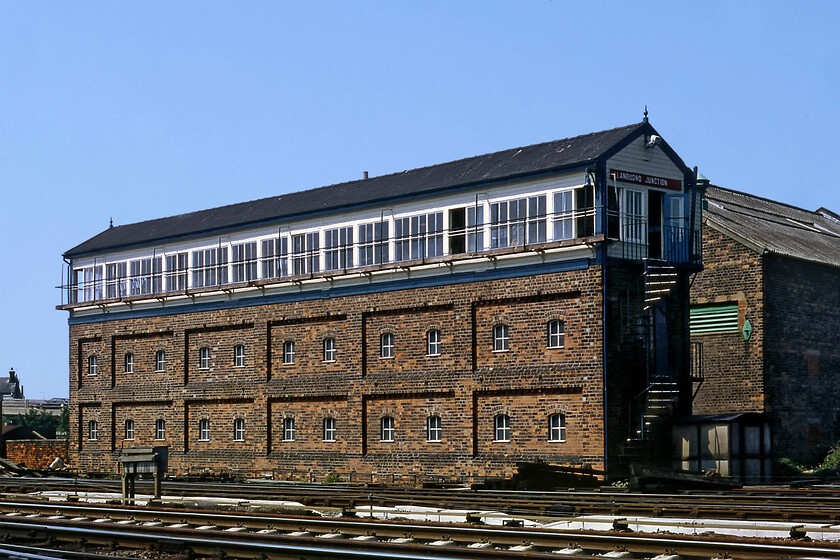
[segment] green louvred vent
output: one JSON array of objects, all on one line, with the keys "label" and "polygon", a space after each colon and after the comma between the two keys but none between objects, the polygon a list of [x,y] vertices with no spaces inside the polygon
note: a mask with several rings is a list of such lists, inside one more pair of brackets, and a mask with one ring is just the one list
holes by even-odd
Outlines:
[{"label": "green louvred vent", "polygon": [[695,306],[690,309],[690,335],[729,332],[739,332],[739,309],[737,303],[730,304]]}]

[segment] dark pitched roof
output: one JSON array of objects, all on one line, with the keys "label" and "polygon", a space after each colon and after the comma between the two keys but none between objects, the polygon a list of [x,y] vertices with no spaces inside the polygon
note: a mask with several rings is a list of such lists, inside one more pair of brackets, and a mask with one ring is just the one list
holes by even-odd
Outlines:
[{"label": "dark pitched roof", "polygon": [[730,189],[713,186],[706,190],[708,209],[703,213],[707,223],[716,229],[736,238],[755,249],[840,267],[840,223],[835,214],[823,208],[815,212]]},{"label": "dark pitched roof", "polygon": [[202,234],[234,227],[240,227],[314,213],[441,191],[569,168],[593,162],[621,142],[645,127],[652,129],[648,123],[642,122],[605,131],[482,155],[407,171],[307,190],[293,193],[110,228],[66,252],[64,257],[71,257],[129,246],[146,244],[193,234]]}]

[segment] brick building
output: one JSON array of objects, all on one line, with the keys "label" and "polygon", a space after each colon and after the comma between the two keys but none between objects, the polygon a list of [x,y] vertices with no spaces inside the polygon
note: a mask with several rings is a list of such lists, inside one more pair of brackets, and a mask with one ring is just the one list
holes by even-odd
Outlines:
[{"label": "brick building", "polygon": [[711,187],[706,190],[706,205],[703,212],[703,269],[691,289],[691,338],[695,356],[702,369],[702,379],[695,383],[694,414],[765,413],[771,429],[761,445],[770,446],[775,457],[789,457],[799,461],[812,461],[840,440],[840,248],[840,217],[826,209],[810,211],[729,189]]},{"label": "brick building", "polygon": [[317,479],[329,472],[477,478],[511,473],[516,461],[542,460],[620,473],[629,459],[652,447],[659,423],[688,408],[688,276],[699,269],[699,201],[694,175],[646,120],[629,126],[326,187],[108,229],[64,253],[68,268],[62,308],[70,312],[70,462],[82,470],[115,471],[120,448],[156,445],[168,446],[170,471],[224,469],[248,473],[310,470]]}]

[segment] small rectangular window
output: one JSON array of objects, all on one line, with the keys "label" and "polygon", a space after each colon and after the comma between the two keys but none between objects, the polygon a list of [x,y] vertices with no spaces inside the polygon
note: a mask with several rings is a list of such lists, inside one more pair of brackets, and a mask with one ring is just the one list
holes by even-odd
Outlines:
[{"label": "small rectangular window", "polygon": [[493,352],[504,352],[509,350],[509,333],[508,326],[503,324],[494,325],[493,334]]},{"label": "small rectangular window", "polygon": [[202,347],[199,351],[199,369],[210,369],[210,351],[209,347]]},{"label": "small rectangular window", "polygon": [[96,375],[98,370],[98,361],[96,355],[91,355],[88,359],[88,373],[91,375]]},{"label": "small rectangular window", "polygon": [[441,417],[437,415],[433,415],[428,417],[427,422],[427,440],[431,442],[439,442],[442,438],[442,434]]},{"label": "small rectangular window", "polygon": [[564,322],[559,320],[553,320],[548,323],[548,331],[547,335],[548,339],[548,344],[546,345],[550,348],[560,348],[564,347],[565,341],[565,337]]},{"label": "small rectangular window", "polygon": [[234,367],[245,367],[245,349],[244,345],[234,345]]},{"label": "small rectangular window", "polygon": [[441,353],[441,334],[439,330],[434,329],[427,332],[427,356],[439,356]]},{"label": "small rectangular window", "polygon": [[155,440],[165,440],[165,421],[162,419],[157,419],[155,425]]},{"label": "small rectangular window", "polygon": [[283,441],[295,441],[295,419],[290,417],[283,420]]},{"label": "small rectangular window", "polygon": [[295,360],[295,345],[294,341],[285,341],[283,345],[283,364],[293,364]]},{"label": "small rectangular window", "polygon": [[135,440],[134,425],[134,421],[129,419],[125,421],[125,440]]},{"label": "small rectangular window", "polygon": [[98,436],[98,425],[96,421],[90,421],[89,424],[89,440],[97,440]]},{"label": "small rectangular window", "polygon": [[165,357],[165,353],[162,349],[156,353],[155,360],[155,372],[161,372],[165,371],[165,366],[166,362]]},{"label": "small rectangular window", "polygon": [[124,357],[124,372],[128,374],[133,373],[134,367],[134,357],[133,353],[126,353]]},{"label": "small rectangular window", "polygon": [[323,342],[323,362],[334,362],[336,359],[336,342],[334,338],[325,338]]},{"label": "small rectangular window", "polygon": [[236,418],[234,421],[234,432],[233,437],[234,441],[244,441],[245,437],[245,422],[243,418]]},{"label": "small rectangular window", "polygon": [[394,335],[391,333],[383,333],[380,338],[380,358],[394,358]]},{"label": "small rectangular window", "polygon": [[495,441],[510,441],[510,419],[508,415],[502,414],[494,417],[494,423]]},{"label": "small rectangular window", "polygon": [[381,426],[381,441],[385,442],[389,442],[394,441],[395,433],[395,425],[394,418],[390,416],[387,416],[382,418],[380,422]]},{"label": "small rectangular window", "polygon": [[566,438],[566,428],[565,415],[558,413],[549,416],[549,441],[563,442]]},{"label": "small rectangular window", "polygon": [[210,441],[210,424],[209,419],[199,419],[199,441]]},{"label": "small rectangular window", "polygon": [[336,441],[336,422],[334,418],[325,418],[323,424],[323,441]]}]

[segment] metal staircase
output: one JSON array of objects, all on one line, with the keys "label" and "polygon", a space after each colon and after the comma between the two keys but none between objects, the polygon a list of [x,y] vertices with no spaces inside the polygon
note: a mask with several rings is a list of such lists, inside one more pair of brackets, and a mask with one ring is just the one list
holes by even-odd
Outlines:
[{"label": "metal staircase", "polygon": [[650,361],[650,340],[652,325],[651,317],[657,312],[656,307],[658,302],[669,295],[677,284],[678,276],[675,268],[664,261],[653,259],[643,259],[644,269],[642,276],[644,291],[644,307],[635,319],[635,324],[645,324],[646,334],[644,341],[648,366],[646,374],[646,387],[634,398],[630,408],[631,420],[631,440],[645,440],[650,437],[652,428],[658,419],[670,416],[677,405],[680,394],[679,387],[675,380],[661,371],[657,372],[651,370]]},{"label": "metal staircase", "polygon": [[649,310],[653,305],[671,292],[676,284],[678,276],[675,268],[664,261],[653,259],[643,259],[644,269],[643,275],[645,294],[645,300],[644,311]]}]

